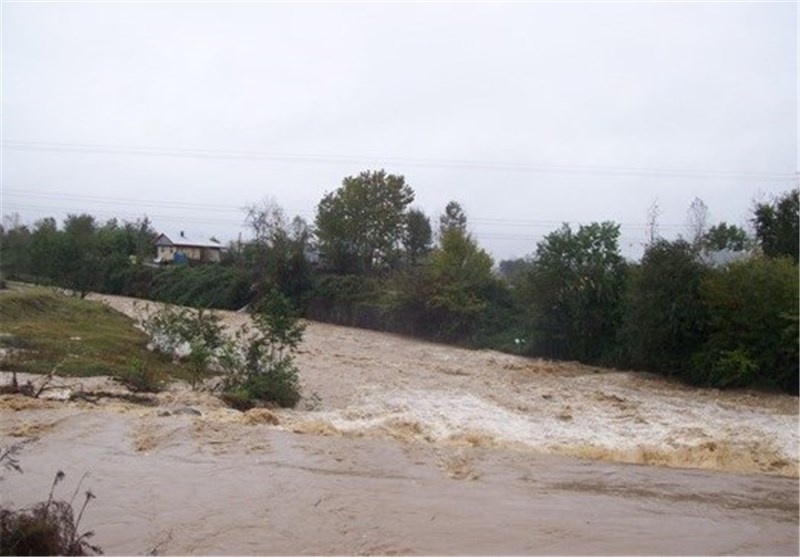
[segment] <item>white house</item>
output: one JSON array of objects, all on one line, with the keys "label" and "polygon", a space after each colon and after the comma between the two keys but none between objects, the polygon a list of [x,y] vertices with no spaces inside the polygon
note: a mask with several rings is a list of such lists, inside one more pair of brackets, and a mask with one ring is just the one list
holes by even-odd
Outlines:
[{"label": "white house", "polygon": [[165,263],[186,260],[209,262],[219,262],[221,258],[222,245],[217,241],[213,239],[205,241],[194,240],[186,236],[183,230],[179,234],[169,236],[163,233],[158,236],[154,243],[156,250],[156,263]]}]

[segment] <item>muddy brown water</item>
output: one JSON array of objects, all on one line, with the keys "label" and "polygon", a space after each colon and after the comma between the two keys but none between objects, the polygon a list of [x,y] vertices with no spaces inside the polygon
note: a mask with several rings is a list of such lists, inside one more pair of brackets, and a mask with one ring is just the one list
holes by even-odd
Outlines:
[{"label": "muddy brown water", "polygon": [[[191,416],[144,416],[126,412],[57,408],[15,411],[12,421],[21,422],[29,412],[52,421],[50,429],[39,428],[40,440],[26,447],[22,454],[23,476],[6,472],[2,485],[4,504],[25,505],[45,498],[52,477],[59,468],[68,474],[61,495],[68,498],[83,473],[90,472],[83,485],[97,494],[82,523],[96,531],[96,540],[108,554],[141,554],[155,547],[168,554],[617,554],[798,554],[798,480],[777,476],[735,474],[616,463],[479,447],[457,447],[375,438],[298,434],[261,424],[224,423]],[[158,440],[143,447],[138,443],[144,430]]]},{"label": "muddy brown water", "polygon": [[[238,412],[224,407],[217,398],[176,383],[158,396],[158,406],[144,407],[108,399],[97,404],[0,396],[0,445],[35,438],[19,455],[24,475],[5,470],[0,487],[3,504],[22,506],[45,499],[54,474],[61,468],[68,478],[57,494],[68,499],[82,475],[88,472],[81,489],[90,488],[97,496],[82,519],[107,554],[141,554],[156,548],[162,554],[546,554],[737,554],[798,555],[798,417],[797,398],[746,391],[730,392],[691,389],[645,375],[527,359],[486,351],[470,351],[372,332],[310,322],[298,361],[305,397],[297,410]],[[75,388],[114,392],[122,388],[105,378],[58,380],[65,388],[48,393],[56,399]],[[128,298],[102,297],[105,302],[133,316],[145,310]],[[221,312],[229,328],[241,326],[248,319],[242,314]],[[179,413],[187,405],[202,415]]]}]

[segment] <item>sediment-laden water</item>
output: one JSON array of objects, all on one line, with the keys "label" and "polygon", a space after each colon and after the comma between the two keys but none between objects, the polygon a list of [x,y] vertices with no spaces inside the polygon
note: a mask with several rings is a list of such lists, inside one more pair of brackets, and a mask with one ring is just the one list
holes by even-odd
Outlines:
[{"label": "sediment-laden water", "polygon": [[[84,516],[84,525],[97,531],[96,540],[109,554],[144,553],[156,547],[163,554],[798,554],[798,409],[795,397],[744,391],[695,390],[647,375],[520,358],[488,351],[469,351],[386,334],[310,323],[298,360],[305,397],[297,410],[254,410],[244,414],[224,407],[215,397],[178,384],[158,395],[159,405],[149,408],[110,400],[95,404],[0,396],[0,443],[36,438],[19,456],[25,475],[3,471],[2,502],[23,505],[46,498],[53,475],[60,469],[68,473],[63,495],[69,497],[79,478],[88,471],[84,484],[97,495]],[[126,298],[102,297],[110,305],[131,314],[147,310]],[[109,391],[122,388],[103,378],[80,379],[81,388]],[[223,311],[228,326],[239,327],[248,317]],[[79,380],[61,380],[66,392]]]}]

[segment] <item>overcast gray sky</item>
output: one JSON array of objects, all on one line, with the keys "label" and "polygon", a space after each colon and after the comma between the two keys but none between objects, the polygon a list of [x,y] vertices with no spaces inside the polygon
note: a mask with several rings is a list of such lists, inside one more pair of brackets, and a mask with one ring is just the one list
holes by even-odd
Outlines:
[{"label": "overcast gray sky", "polygon": [[102,220],[149,215],[158,229],[234,239],[242,229],[243,206],[271,196],[290,213],[312,220],[319,199],[349,175],[378,167],[405,177],[417,195],[415,204],[435,220],[450,198],[462,202],[479,242],[498,259],[532,253],[537,241],[564,221],[576,224],[609,219],[622,223],[622,249],[632,257],[641,253],[648,207],[657,199],[661,234],[670,238],[684,231],[687,207],[696,196],[708,203],[711,220],[746,224],[753,199],[767,199],[798,184],[798,4],[793,3],[38,3],[2,3],[2,213],[18,212],[27,223],[51,214],[61,220],[68,212],[90,212]]}]

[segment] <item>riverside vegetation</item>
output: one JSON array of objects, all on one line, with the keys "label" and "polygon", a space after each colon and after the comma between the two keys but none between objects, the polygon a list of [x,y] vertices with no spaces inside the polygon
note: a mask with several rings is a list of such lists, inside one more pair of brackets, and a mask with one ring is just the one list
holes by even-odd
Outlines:
[{"label": "riverside vegetation", "polygon": [[[23,509],[11,509],[0,504],[0,555],[32,556],[37,555],[90,555],[103,553],[100,547],[89,542],[94,535],[94,531],[80,532],[80,525],[85,509],[95,496],[91,490],[84,492],[84,500],[76,516],[73,504],[82,484],[81,480],[69,501],[54,499],[55,489],[66,477],[63,471],[58,471],[53,480],[47,500]],[[21,474],[23,470],[19,463],[18,454],[27,441],[23,441],[12,445],[0,451],[0,465],[3,469],[16,471]]]},{"label": "riverside vegetation", "polygon": [[[476,347],[489,347],[515,353],[656,372],[697,385],[722,388],[756,386],[798,394],[798,190],[791,190],[771,201],[755,204],[752,215],[753,237],[736,225],[708,222],[708,208],[698,199],[690,207],[686,237],[666,241],[657,234],[657,207],[650,212],[650,238],[641,261],[626,261],[619,252],[619,225],[608,221],[574,227],[566,224],[544,237],[527,258],[499,262],[497,266],[469,231],[467,215],[456,201],[446,205],[435,233],[429,217],[413,206],[414,193],[403,177],[373,170],[345,178],[340,187],[321,198],[313,226],[298,218],[290,221],[273,201],[254,205],[246,211],[253,239],[230,244],[222,264],[149,266],[155,233],[146,217],[134,223],[98,222],[90,215],[70,215],[60,228],[54,219],[43,219],[30,228],[11,216],[2,229],[2,273],[8,278],[61,286],[82,294],[92,290],[203,308],[256,308],[279,295],[302,317],[348,325],[383,330]],[[291,353],[291,343],[275,353],[266,341],[249,359],[241,349],[235,365],[251,370],[241,385],[226,388],[231,401],[249,390],[259,391],[262,364],[294,374],[282,359]],[[183,365],[188,377],[209,360],[222,367],[224,349],[212,347],[209,355],[197,350]],[[270,338],[255,324],[257,338]]]}]

